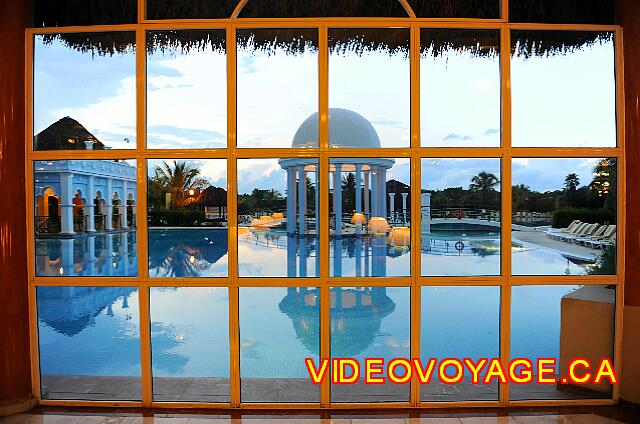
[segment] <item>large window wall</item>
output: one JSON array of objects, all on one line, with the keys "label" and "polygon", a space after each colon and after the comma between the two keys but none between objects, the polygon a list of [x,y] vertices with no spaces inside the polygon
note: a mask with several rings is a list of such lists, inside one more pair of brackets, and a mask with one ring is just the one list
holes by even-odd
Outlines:
[{"label": "large window wall", "polygon": [[328,378],[322,385],[311,385],[303,358],[355,357],[480,358],[553,357],[562,365],[571,357],[619,359],[624,227],[624,135],[621,129],[621,29],[615,26],[509,24],[504,0],[501,18],[440,21],[415,17],[406,1],[386,12],[406,17],[261,20],[272,15],[256,4],[244,19],[239,6],[228,20],[211,11],[196,22],[188,11],[163,16],[161,0],[148,1],[147,21],[86,29],[60,27],[28,30],[27,95],[29,125],[26,189],[32,203],[28,218],[34,392],[46,403],[97,401],[113,405],[254,407],[267,404],[307,407],[373,404],[377,406],[488,405],[614,402],[618,395],[617,386],[471,385],[426,384],[333,386]]}]

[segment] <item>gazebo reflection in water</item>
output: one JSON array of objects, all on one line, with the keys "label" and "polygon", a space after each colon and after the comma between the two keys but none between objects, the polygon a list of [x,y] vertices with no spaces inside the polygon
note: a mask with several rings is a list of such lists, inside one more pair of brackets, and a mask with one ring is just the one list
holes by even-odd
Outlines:
[{"label": "gazebo reflection in water", "polygon": [[[353,357],[367,350],[374,342],[375,338],[379,333],[383,319],[394,311],[396,305],[386,292],[386,287],[356,287],[352,288],[334,287],[330,293],[331,357]],[[320,303],[317,289],[304,287],[296,288],[290,287],[279,305],[279,310],[291,319],[297,337],[309,352],[316,355],[320,354],[319,346],[320,338],[319,331]]]}]

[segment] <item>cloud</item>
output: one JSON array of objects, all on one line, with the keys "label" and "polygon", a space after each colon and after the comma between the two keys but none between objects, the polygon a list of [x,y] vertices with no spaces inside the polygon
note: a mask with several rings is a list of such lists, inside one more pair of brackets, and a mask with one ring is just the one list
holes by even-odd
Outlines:
[{"label": "cloud", "polygon": [[239,58],[238,63],[238,68],[239,72],[248,74],[257,72],[257,68],[255,64],[256,58],[253,56],[244,56],[244,55]]},{"label": "cloud", "polygon": [[458,140],[465,141],[472,140],[474,137],[467,135],[462,136],[458,134],[454,133],[450,133],[445,138],[444,136],[443,141],[447,141]]},{"label": "cloud", "polygon": [[491,129],[487,129],[483,134],[483,136],[490,136],[494,135],[499,134],[499,130],[497,129],[489,128]]}]

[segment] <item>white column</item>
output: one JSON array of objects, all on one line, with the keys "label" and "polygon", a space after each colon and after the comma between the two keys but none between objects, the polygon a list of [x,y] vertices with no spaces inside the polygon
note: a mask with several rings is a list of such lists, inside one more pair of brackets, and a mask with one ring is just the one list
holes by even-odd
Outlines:
[{"label": "white column", "polygon": [[[356,213],[362,213],[362,193],[361,189],[362,171],[362,164],[356,164],[355,181],[355,203]],[[356,222],[356,235],[361,233],[362,224]]]},{"label": "white column", "polygon": [[305,234],[306,232],[306,171],[304,170],[304,166],[301,166],[299,170],[298,193],[298,220],[299,234]]},{"label": "white column", "polygon": [[364,172],[364,212],[365,216],[368,216],[369,212],[369,204],[370,206],[369,197],[370,196],[369,189],[369,177],[370,171],[366,170]]},{"label": "white column", "polygon": [[[60,192],[61,202],[60,206],[61,208],[61,233],[66,234],[74,234],[73,223],[73,211],[74,207],[73,202],[73,190],[72,185],[73,181],[71,173],[61,173],[60,178],[61,194]],[[50,211],[48,215],[52,215]]]},{"label": "white column", "polygon": [[421,232],[424,234],[430,234],[430,219],[431,221],[430,212],[430,201],[431,193],[421,193]]},{"label": "white column", "polygon": [[407,223],[407,199],[408,193],[404,192],[400,194],[402,195],[402,200],[403,218],[403,222],[405,226]]},{"label": "white column", "polygon": [[386,169],[380,169],[378,173],[378,183],[377,181],[379,195],[378,199],[379,199],[378,213],[386,219],[387,218],[386,209]]},{"label": "white column", "polygon": [[392,218],[394,217],[395,209],[395,193],[389,193],[388,196],[389,196],[390,204],[390,208],[389,213]]},{"label": "white column", "polygon": [[375,168],[372,168],[371,179],[371,216],[379,216],[378,211],[378,204],[377,197],[378,199],[378,194],[377,181],[378,183],[377,175],[379,171]]},{"label": "white column", "polygon": [[112,221],[112,214],[113,210],[112,205],[113,194],[112,181],[110,178],[107,178],[107,192],[105,198],[105,209],[106,207],[105,216],[106,221],[105,226],[105,230],[109,231],[113,230]]},{"label": "white column", "polygon": [[121,213],[120,213],[122,221],[122,229],[128,229],[127,220],[127,197],[128,183],[125,179],[123,182],[123,197],[120,201],[120,209]]},{"label": "white column", "polygon": [[296,206],[295,203],[296,167],[288,167],[287,171],[287,232],[291,234],[295,233],[295,228],[296,224],[295,215]]},{"label": "white column", "polygon": [[341,235],[342,219],[342,203],[341,180],[341,164],[335,164],[334,185],[334,203],[335,219],[336,225],[335,227],[336,235]]},{"label": "white column", "polygon": [[95,232],[95,209],[94,200],[95,196],[94,185],[94,177],[89,175],[88,180],[88,191],[87,195],[88,199],[87,198],[88,208],[88,213],[87,232]]}]

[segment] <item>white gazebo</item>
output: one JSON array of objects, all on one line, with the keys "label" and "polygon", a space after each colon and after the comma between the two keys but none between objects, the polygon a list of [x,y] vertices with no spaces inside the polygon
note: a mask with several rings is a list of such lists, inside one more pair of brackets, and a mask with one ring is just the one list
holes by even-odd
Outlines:
[{"label": "white gazebo", "polygon": [[[386,173],[395,163],[394,159],[378,158],[332,158],[328,169],[332,176],[332,201],[335,220],[333,230],[336,235],[341,235],[343,230],[343,220],[345,216],[351,221],[352,211],[342,212],[342,191],[341,187],[342,173],[355,173],[355,213],[362,214],[368,219],[373,216],[387,218],[386,187]],[[307,207],[306,182],[308,172],[315,174],[316,187],[318,187],[318,159],[300,158],[289,158],[278,161],[281,167],[287,171],[287,233],[306,234]],[[369,121],[358,113],[346,109],[332,108],[329,111],[329,143],[332,148],[381,148],[378,135]],[[302,123],[296,132],[291,147],[299,148],[315,146],[318,138],[318,113],[314,113]],[[356,225],[356,233],[362,232],[361,225]],[[316,205],[318,193],[316,189]]]}]

